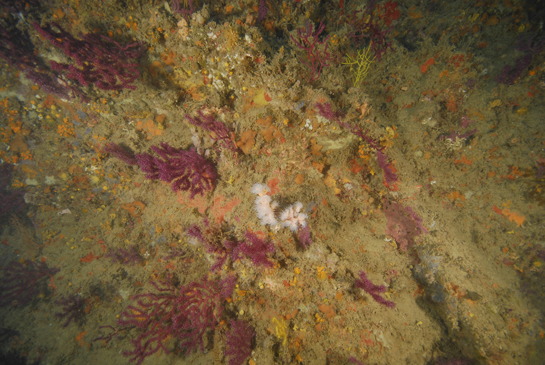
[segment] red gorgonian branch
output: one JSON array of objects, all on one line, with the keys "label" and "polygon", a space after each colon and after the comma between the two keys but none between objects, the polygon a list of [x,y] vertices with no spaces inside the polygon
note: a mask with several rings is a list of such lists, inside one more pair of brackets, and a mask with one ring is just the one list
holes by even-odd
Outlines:
[{"label": "red gorgonian branch", "polygon": [[136,88],[133,84],[140,76],[138,63],[131,62],[145,50],[143,44],[137,42],[125,45],[121,45],[108,37],[90,33],[84,35],[80,35],[80,39],[76,38],[66,31],[59,25],[54,22],[41,26],[34,21],[33,26],[37,32],[54,46],[62,50],[66,56],[73,60],[75,64],[67,64],[50,61],[51,68],[68,79],[77,81],[78,85],[71,90],[85,98],[79,87],[94,86],[103,90],[121,90],[125,88],[133,90]]},{"label": "red gorgonian branch", "polygon": [[[327,51],[328,44],[327,43],[330,37],[329,35],[323,40],[319,42],[319,36],[323,31],[326,25],[321,21],[317,29],[307,20],[304,28],[298,29],[297,34],[297,38],[290,36],[294,43],[301,49],[306,52],[306,58],[301,58],[301,62],[307,66],[311,71],[310,82],[317,80],[320,76],[323,68],[328,66],[328,61],[332,61],[333,59]],[[326,45],[321,49],[320,49],[322,45]]]}]

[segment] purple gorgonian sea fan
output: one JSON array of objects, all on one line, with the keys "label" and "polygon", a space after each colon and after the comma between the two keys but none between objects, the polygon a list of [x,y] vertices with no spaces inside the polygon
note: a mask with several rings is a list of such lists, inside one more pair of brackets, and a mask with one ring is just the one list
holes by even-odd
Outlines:
[{"label": "purple gorgonian sea fan", "polygon": [[341,122],[342,113],[338,112],[333,112],[329,103],[321,104],[323,103],[316,103],[316,108],[319,114],[323,117],[331,121],[336,121],[340,127],[348,129],[352,133],[369,144],[369,146],[375,150],[379,167],[384,171],[384,177],[387,188],[388,187],[398,181],[398,177],[395,173],[393,168],[388,162],[389,157],[382,151],[386,148],[384,146],[380,146],[380,142],[372,137],[368,136],[368,128],[365,132],[357,125],[353,126],[345,122]]},{"label": "purple gorgonian sea fan", "polygon": [[234,135],[225,124],[217,120],[213,117],[205,114],[200,110],[199,110],[196,117],[192,117],[188,114],[184,117],[192,124],[201,128],[211,133],[210,137],[214,142],[218,142],[218,144],[222,149],[226,149],[235,152],[237,151],[237,147],[234,141]]},{"label": "purple gorgonian sea fan", "polygon": [[386,288],[383,284],[379,286],[374,284],[368,279],[366,273],[361,270],[359,274],[360,278],[355,280],[354,286],[363,290],[367,293],[378,303],[390,308],[395,308],[395,303],[387,300],[379,295],[386,292]]},{"label": "purple gorgonian sea fan", "polygon": [[216,260],[209,270],[214,272],[222,268],[229,258],[233,262],[239,259],[248,258],[254,266],[268,267],[273,267],[273,263],[268,259],[266,253],[275,253],[275,245],[261,238],[248,230],[245,235],[245,240],[239,241],[234,238],[228,239],[224,238],[220,227],[211,227],[206,219],[203,228],[195,224],[188,228],[187,235],[196,240],[205,247],[208,253],[215,255]]},{"label": "purple gorgonian sea fan", "polygon": [[117,144],[112,142],[109,142],[103,147],[102,152],[110,154],[124,162],[129,165],[137,165],[138,163],[133,152],[132,151]]},{"label": "purple gorgonian sea fan", "polygon": [[[142,43],[137,42],[121,45],[109,37],[91,33],[80,35],[80,39],[76,38],[66,31],[59,25],[54,22],[41,26],[35,21],[33,25],[37,32],[54,46],[62,50],[66,56],[72,59],[75,64],[67,64],[50,61],[51,68],[68,79],[77,81],[80,87],[91,85],[103,90],[121,90],[126,88],[133,90],[137,87],[131,84],[140,77],[139,64],[131,61],[139,57],[145,49]],[[76,93],[81,91],[73,89]]]},{"label": "purple gorgonian sea fan", "polygon": [[[4,59],[10,66],[15,67],[24,74],[26,78],[30,80],[40,87],[44,92],[58,96],[58,97],[68,99],[70,89],[61,84],[56,76],[43,63],[41,59],[37,54],[27,32],[20,31],[15,25],[15,20],[9,17],[5,19],[5,26],[0,25],[0,58]],[[8,8],[17,8],[16,2],[12,1],[13,7],[6,4]]]},{"label": "purple gorgonian sea fan", "polygon": [[43,262],[36,262],[28,261],[24,263],[17,261],[12,261],[1,271],[0,286],[0,307],[11,305],[15,307],[26,305],[42,292],[46,287],[45,285],[48,279],[53,277],[60,269],[54,268],[50,268]]},{"label": "purple gorgonian sea fan", "polygon": [[187,150],[173,148],[166,143],[161,143],[160,147],[156,146],[151,147],[152,151],[156,153],[159,157],[154,156],[148,153],[138,154],[135,157],[139,166],[146,174],[146,178],[154,180],[159,180],[171,183],[173,191],[177,191],[181,190],[190,192],[190,200],[197,194],[203,195],[207,192],[213,190],[218,176],[216,168],[213,163],[197,153],[193,147]]},{"label": "purple gorgonian sea fan", "polygon": [[295,45],[305,53],[305,56],[300,58],[300,61],[310,69],[310,77],[309,82],[313,82],[319,79],[323,70],[323,68],[329,66],[329,62],[333,61],[331,54],[327,51],[330,34],[319,41],[320,34],[325,30],[325,25],[322,21],[316,28],[311,22],[307,20],[304,27],[297,30],[297,37],[289,36]]},{"label": "purple gorgonian sea fan", "polygon": [[252,348],[252,343],[255,336],[255,329],[249,324],[242,320],[230,320],[231,328],[227,334],[226,347],[224,354],[229,358],[228,365],[242,365],[247,358],[251,356]]},{"label": "purple gorgonian sea fan", "polygon": [[117,324],[120,329],[136,329],[136,337],[130,340],[133,346],[132,350],[123,351],[123,355],[139,365],[148,357],[161,350],[167,354],[171,351],[172,341],[176,341],[178,347],[185,349],[189,353],[196,349],[205,350],[204,341],[205,337],[214,332],[221,319],[224,308],[224,302],[232,295],[236,282],[236,276],[230,275],[222,279],[213,280],[206,276],[199,280],[178,288],[172,283],[171,278],[167,277],[165,281],[151,282],[157,291],[133,296],[132,299],[137,302],[129,306],[121,314]]}]

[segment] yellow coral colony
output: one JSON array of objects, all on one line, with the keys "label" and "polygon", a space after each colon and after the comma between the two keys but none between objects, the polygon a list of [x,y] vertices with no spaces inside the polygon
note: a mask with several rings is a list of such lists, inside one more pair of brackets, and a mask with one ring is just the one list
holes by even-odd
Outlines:
[{"label": "yellow coral colony", "polygon": [[343,65],[350,65],[350,71],[353,76],[354,86],[355,86],[366,77],[369,70],[370,66],[374,59],[374,57],[371,58],[370,54],[371,48],[371,43],[366,49],[358,50],[358,55],[354,58],[347,54],[347,58]]}]

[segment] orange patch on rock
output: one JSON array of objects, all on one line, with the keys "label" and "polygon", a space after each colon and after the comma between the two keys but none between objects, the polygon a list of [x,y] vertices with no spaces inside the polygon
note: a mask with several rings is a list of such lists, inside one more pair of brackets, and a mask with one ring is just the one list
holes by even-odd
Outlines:
[{"label": "orange patch on rock", "polygon": [[315,328],[317,332],[321,332],[323,329],[320,323],[319,323],[315,325]]},{"label": "orange patch on rock", "polygon": [[147,134],[147,139],[152,139],[151,137],[159,136],[163,134],[164,130],[155,125],[154,121],[150,119],[143,121],[138,121],[136,127],[139,130],[145,131]]},{"label": "orange patch on rock", "polygon": [[37,172],[34,170],[28,165],[21,165],[21,171],[28,175],[28,176],[32,178],[36,176]]},{"label": "orange patch on rock", "polygon": [[100,256],[95,256],[91,251],[89,254],[82,258],[80,258],[80,262],[85,263],[87,263],[100,258]]},{"label": "orange patch on rock", "polygon": [[509,208],[503,209],[504,210],[497,208],[494,204],[493,209],[496,213],[503,215],[511,221],[516,223],[518,227],[521,227],[524,221],[525,221],[525,217],[517,214],[518,213],[512,212]]},{"label": "orange patch on rock", "polygon": [[152,78],[156,78],[158,76],[159,72],[163,70],[163,64],[159,61],[154,61],[148,68]]},{"label": "orange patch on rock", "polygon": [[206,199],[202,196],[200,195],[196,195],[193,199],[189,199],[189,193],[181,191],[177,191],[177,202],[181,204],[185,205],[191,208],[197,208],[197,209],[200,214],[204,214],[207,208],[207,203]]},{"label": "orange patch on rock", "polygon": [[264,137],[267,142],[273,141],[274,139],[278,138],[282,138],[283,135],[282,134],[279,129],[275,126],[270,126],[269,128],[260,132]]},{"label": "orange patch on rock", "polygon": [[258,133],[252,130],[249,130],[243,133],[242,132],[241,139],[235,144],[246,154],[248,154],[250,150],[255,144],[255,136]]},{"label": "orange patch on rock", "polygon": [[77,173],[81,173],[82,172],[81,168],[75,165],[70,165],[68,168],[68,172],[71,174]]},{"label": "orange patch on rock", "polygon": [[459,199],[463,201],[465,201],[465,196],[458,191],[452,191],[451,193],[447,194],[447,198],[453,201],[457,199]]},{"label": "orange patch on rock", "polygon": [[274,32],[275,30],[274,22],[273,20],[269,20],[271,21],[264,22],[265,29],[270,32]]},{"label": "orange patch on rock", "polygon": [[324,305],[326,304],[322,304],[317,308],[323,313],[324,313],[326,318],[331,318],[335,316],[335,311],[334,311],[332,306]]},{"label": "orange patch on rock", "polygon": [[19,120],[18,122],[10,122],[8,125],[15,134],[20,133],[21,133],[21,130],[22,124]]},{"label": "orange patch on rock", "polygon": [[84,331],[75,337],[76,340],[81,347],[85,346],[87,344],[83,341],[83,337],[88,333],[88,331]]},{"label": "orange patch on rock", "polygon": [[10,151],[15,153],[20,152],[27,151],[29,146],[25,143],[24,139],[21,134],[16,134],[10,143]]},{"label": "orange patch on rock", "polygon": [[362,170],[363,170],[363,166],[359,165],[356,160],[357,159],[352,159],[350,162],[350,171],[355,174],[356,174]]},{"label": "orange patch on rock", "polygon": [[160,114],[155,117],[155,121],[160,124],[164,123],[165,119],[166,119],[166,115],[164,114]]},{"label": "orange patch on rock", "polygon": [[422,73],[427,73],[429,66],[433,65],[435,62],[434,58],[433,57],[429,59],[428,59],[424,64],[420,66],[420,69]]},{"label": "orange patch on rock", "polygon": [[450,95],[447,100],[447,104],[446,105],[449,112],[453,113],[457,111],[458,110],[456,100],[454,96]]},{"label": "orange patch on rock", "polygon": [[325,164],[316,162],[314,162],[313,160],[312,165],[318,172],[322,173],[323,170],[325,166]]},{"label": "orange patch on rock", "polygon": [[65,14],[61,8],[57,8],[57,9],[54,14],[53,16],[58,19],[63,19],[65,15]]},{"label": "orange patch on rock", "polygon": [[311,145],[310,148],[312,152],[312,155],[318,156],[322,156],[322,153],[320,152],[323,147],[322,145],[318,145],[315,138],[312,138],[310,141]]},{"label": "orange patch on rock", "polygon": [[324,183],[329,187],[334,187],[336,186],[336,182],[334,178],[329,174],[327,174],[327,175],[324,179]]},{"label": "orange patch on rock", "polygon": [[270,188],[270,192],[266,195],[273,195],[279,192],[280,190],[278,186],[280,181],[280,179],[278,178],[272,178],[267,182],[267,186]]},{"label": "orange patch on rock", "polygon": [[89,181],[87,176],[74,176],[74,178],[73,179],[69,181],[69,183],[73,183],[77,188],[84,189],[88,189],[88,181]]},{"label": "orange patch on rock", "polygon": [[[225,196],[220,195],[215,198],[211,210],[211,212],[215,219],[216,224],[221,224],[223,221],[226,214],[234,209],[241,201],[241,200],[235,197],[231,200],[226,200]],[[222,206],[222,204],[225,200],[225,202]]]},{"label": "orange patch on rock", "polygon": [[463,154],[460,159],[455,160],[454,163],[458,165],[459,164],[471,165],[473,164],[473,160],[469,159]]},{"label": "orange patch on rock", "polygon": [[256,124],[267,127],[271,126],[272,122],[272,117],[270,116],[266,118],[267,119],[261,118],[256,120]]},{"label": "orange patch on rock", "polygon": [[295,309],[295,310],[290,313],[289,313],[285,315],[285,319],[288,320],[292,319],[297,315],[298,311],[298,309]]},{"label": "orange patch on rock", "polygon": [[176,55],[173,51],[169,51],[168,53],[165,52],[161,54],[160,59],[167,65],[171,65],[173,64],[176,57]]},{"label": "orange patch on rock", "polygon": [[194,85],[187,89],[187,93],[190,95],[193,100],[198,101],[205,100],[206,98],[206,96],[202,93],[198,92],[198,87],[195,85]]},{"label": "orange patch on rock", "polygon": [[139,223],[141,223],[141,219],[140,216],[142,215],[146,205],[141,202],[137,201],[136,202],[124,204],[126,205],[124,205],[119,206],[123,209],[127,210],[131,216],[137,218]]}]

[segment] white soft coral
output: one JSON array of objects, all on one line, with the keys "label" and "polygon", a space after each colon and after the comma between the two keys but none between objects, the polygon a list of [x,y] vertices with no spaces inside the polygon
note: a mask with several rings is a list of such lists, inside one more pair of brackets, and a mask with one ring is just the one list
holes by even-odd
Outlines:
[{"label": "white soft coral", "polygon": [[271,196],[266,195],[256,197],[255,202],[255,208],[258,217],[261,221],[263,225],[270,225],[272,226],[277,224],[277,221],[275,217],[274,210],[271,203]]},{"label": "white soft coral", "polygon": [[299,226],[304,227],[306,226],[306,219],[309,217],[305,214],[300,212],[303,206],[302,202],[297,202],[293,205],[288,207],[281,213],[280,217],[281,225],[284,227],[288,227],[294,232],[296,232]]},{"label": "white soft coral", "polygon": [[254,194],[256,194],[260,196],[263,196],[269,193],[270,192],[270,188],[267,185],[263,184],[257,183],[252,186],[251,191]]},{"label": "white soft coral", "polygon": [[270,225],[275,231],[281,227],[289,227],[293,232],[297,231],[299,227],[305,227],[307,223],[306,224],[307,215],[301,212],[303,205],[300,201],[286,208],[280,215],[278,220],[275,214],[275,210],[278,206],[277,202],[272,200],[268,194],[271,190],[267,185],[257,183],[252,186],[251,191],[254,194],[258,195],[255,200],[255,209],[258,217],[261,221],[262,225]]},{"label": "white soft coral", "polygon": [[275,216],[274,209],[279,205],[275,202],[271,202],[271,197],[266,194],[271,191],[268,186],[263,184],[256,183],[251,187],[251,192],[258,195],[255,200],[255,209],[258,217],[263,225],[267,225],[274,226],[278,223]]}]

